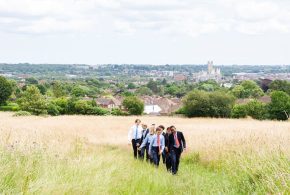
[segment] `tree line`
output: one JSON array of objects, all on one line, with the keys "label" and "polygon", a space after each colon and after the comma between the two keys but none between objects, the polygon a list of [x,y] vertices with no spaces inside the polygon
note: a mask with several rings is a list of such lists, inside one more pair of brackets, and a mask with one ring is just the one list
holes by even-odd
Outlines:
[{"label": "tree line", "polygon": [[[0,110],[23,111],[38,115],[45,114],[54,115],[73,114],[96,115],[139,115],[143,113],[144,109],[144,103],[137,97],[143,95],[154,95],[177,97],[182,98],[183,107],[175,113],[182,114],[188,117],[200,117],[243,118],[249,116],[253,118],[262,120],[265,119],[288,120],[290,111],[290,81],[276,80],[270,83],[265,90],[260,87],[257,82],[251,81],[245,81],[235,84],[232,88],[227,88],[211,80],[198,83],[190,83],[184,82],[180,83],[168,82],[164,79],[155,81],[151,79],[147,84],[138,86],[133,83],[124,84],[120,83],[115,86],[114,90],[106,91],[106,89],[110,89],[111,85],[96,79],[87,79],[82,82],[74,83],[57,81],[41,83],[36,79],[32,78],[27,78],[24,86],[19,87],[15,81],[0,77]],[[113,96],[117,94],[125,97],[122,105],[124,109],[114,109],[110,110],[99,107],[95,101],[84,100],[83,96],[95,97],[102,89],[102,95]],[[257,99],[265,95],[271,96],[271,103],[263,103]],[[244,104],[236,104],[236,99],[246,99],[251,100]],[[131,93],[130,89],[136,89]]]}]

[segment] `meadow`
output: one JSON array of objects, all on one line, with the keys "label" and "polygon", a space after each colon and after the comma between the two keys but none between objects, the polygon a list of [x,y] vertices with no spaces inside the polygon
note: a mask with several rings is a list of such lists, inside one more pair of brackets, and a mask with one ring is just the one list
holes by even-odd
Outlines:
[{"label": "meadow", "polygon": [[136,117],[99,116],[74,116],[40,117],[35,116],[21,117],[13,117],[11,113],[0,113],[0,194],[138,194],[290,194],[290,122],[260,121],[249,119],[222,119],[196,118],[192,119],[172,117],[156,117],[144,116],[140,117],[143,123],[152,124],[174,125],[184,133],[188,146],[186,152],[182,155],[180,171],[177,176],[173,176],[166,172],[165,167],[161,166],[157,169],[146,163],[133,159],[131,148],[127,141],[128,128],[132,125]]}]

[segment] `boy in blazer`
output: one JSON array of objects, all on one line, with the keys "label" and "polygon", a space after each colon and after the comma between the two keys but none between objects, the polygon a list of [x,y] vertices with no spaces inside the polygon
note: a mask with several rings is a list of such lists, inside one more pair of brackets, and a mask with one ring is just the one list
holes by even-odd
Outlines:
[{"label": "boy in blazer", "polygon": [[172,170],[172,174],[175,175],[178,171],[180,159],[181,154],[186,148],[186,142],[183,133],[179,131],[176,131],[176,128],[173,126],[171,126],[171,133],[169,136],[169,145],[168,145],[170,153],[171,159]]}]

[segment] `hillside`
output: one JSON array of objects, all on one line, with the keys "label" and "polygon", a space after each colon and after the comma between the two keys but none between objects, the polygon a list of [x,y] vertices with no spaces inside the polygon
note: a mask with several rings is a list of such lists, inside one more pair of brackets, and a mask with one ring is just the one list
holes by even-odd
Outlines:
[{"label": "hillside", "polygon": [[[154,193],[169,194],[174,194],[178,192],[186,194],[215,193],[225,193],[229,194],[238,193],[290,193],[289,177],[290,173],[289,164],[290,151],[289,147],[290,139],[290,122],[285,122],[223,119],[214,119],[198,118],[192,119],[168,117],[152,117],[144,116],[140,117],[143,122],[149,124],[162,124],[166,126],[173,125],[184,132],[188,145],[188,150],[183,154],[179,176],[174,177],[167,173],[163,165],[157,170],[146,163],[133,160],[131,153],[131,146],[127,146],[127,131],[136,117],[91,116],[25,117],[12,117],[12,113],[0,113],[0,135],[1,147],[0,152],[1,156],[0,165],[0,193],[17,193],[21,192],[49,194],[60,194],[64,193],[83,194],[95,193],[108,194],[130,194],[135,193],[150,194]],[[173,181],[177,187],[171,186]]]}]

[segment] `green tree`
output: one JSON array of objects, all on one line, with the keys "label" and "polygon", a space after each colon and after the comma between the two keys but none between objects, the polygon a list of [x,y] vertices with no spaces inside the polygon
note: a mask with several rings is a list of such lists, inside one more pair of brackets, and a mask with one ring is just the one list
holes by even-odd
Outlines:
[{"label": "green tree", "polygon": [[160,90],[158,86],[158,84],[155,80],[154,82],[152,79],[147,83],[147,87],[153,91],[155,93],[161,92],[160,91]]},{"label": "green tree", "polygon": [[72,95],[76,97],[84,97],[86,95],[87,91],[82,87],[78,85],[76,86],[74,86],[72,90]]},{"label": "green tree", "polygon": [[289,119],[290,107],[290,96],[286,93],[282,91],[275,91],[271,93],[271,102],[269,105],[269,112],[271,119],[283,120],[287,120]]},{"label": "green tree", "polygon": [[224,93],[219,91],[214,91],[216,92],[209,93],[209,107],[210,105],[209,116],[212,117],[222,117],[220,118],[230,117],[232,108],[233,107],[235,98],[231,95],[227,94]]},{"label": "green tree", "polygon": [[140,88],[136,90],[136,93],[140,95],[152,95],[153,94],[152,90],[151,90],[147,87],[140,87]]},{"label": "green tree", "polygon": [[250,98],[248,97],[257,98],[263,96],[264,94],[263,90],[262,90],[256,82],[249,80],[245,80],[247,81],[243,81],[240,85],[235,86],[232,90],[233,95],[238,98]]},{"label": "green tree", "polygon": [[239,105],[237,104],[233,106],[231,114],[232,118],[243,118],[247,117],[248,113],[247,112],[247,105]]},{"label": "green tree", "polygon": [[250,101],[250,102],[246,104],[247,111],[247,115],[250,116],[255,119],[262,120],[267,118],[268,111],[267,108],[266,104],[263,103],[256,100],[254,100]]},{"label": "green tree", "polygon": [[39,85],[36,85],[38,89],[39,89],[41,94],[44,95],[45,95],[45,94],[47,90],[45,86],[41,84],[37,84]]},{"label": "green tree", "polygon": [[182,111],[184,112],[186,116],[191,117],[230,117],[232,108],[234,103],[234,98],[232,95],[226,94],[223,93],[218,91],[216,92],[208,92],[197,90],[195,90],[191,92],[183,99],[183,107]]},{"label": "green tree", "polygon": [[234,87],[231,92],[232,92],[233,95],[238,98],[245,98],[245,90],[243,86],[239,85],[238,85]]},{"label": "green tree", "polygon": [[8,99],[12,93],[13,89],[11,83],[4,77],[0,76],[0,105],[1,105],[5,104]]},{"label": "green tree", "polygon": [[209,103],[210,102],[208,93],[204,91],[195,90],[191,92],[183,99],[183,111],[187,117],[204,117],[208,116],[209,110],[210,110]]},{"label": "green tree", "polygon": [[137,86],[133,83],[129,83],[127,87],[127,89],[135,89],[136,87]]},{"label": "green tree", "polygon": [[25,79],[26,84],[29,85],[37,85],[38,84],[38,80],[32,77]]},{"label": "green tree", "polygon": [[285,80],[276,80],[270,83],[272,84],[269,85],[269,89],[272,91],[283,91],[287,93],[289,96],[290,94],[290,82]]},{"label": "green tree", "polygon": [[142,115],[142,114],[144,110],[144,105],[143,101],[142,101],[136,97],[134,96],[130,96],[126,97],[123,101],[122,105],[123,105],[125,109],[127,109],[130,115]]},{"label": "green tree", "polygon": [[52,89],[53,93],[56,98],[62,97],[66,95],[63,85],[63,84],[58,81],[56,81],[52,83]]},{"label": "green tree", "polygon": [[37,87],[33,85],[29,86],[28,86],[26,90],[18,101],[21,110],[30,112],[31,113],[37,115],[43,114],[47,114],[47,102],[43,95],[42,95]]}]

